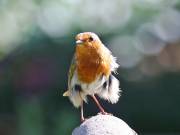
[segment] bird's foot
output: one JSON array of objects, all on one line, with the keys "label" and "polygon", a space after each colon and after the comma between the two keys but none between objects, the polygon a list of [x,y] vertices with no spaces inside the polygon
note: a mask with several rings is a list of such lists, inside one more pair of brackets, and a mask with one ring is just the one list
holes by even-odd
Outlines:
[{"label": "bird's foot", "polygon": [[97,114],[107,115],[111,115],[112,116],[114,114],[110,113],[103,111],[104,112],[100,112]]},{"label": "bird's foot", "polygon": [[81,118],[81,123],[82,123],[91,118],[93,116],[90,116],[86,118]]},{"label": "bird's foot", "polygon": [[81,118],[81,123],[85,122],[88,118]]},{"label": "bird's foot", "polygon": [[81,121],[82,124],[85,120],[86,119],[84,119],[79,120]]}]

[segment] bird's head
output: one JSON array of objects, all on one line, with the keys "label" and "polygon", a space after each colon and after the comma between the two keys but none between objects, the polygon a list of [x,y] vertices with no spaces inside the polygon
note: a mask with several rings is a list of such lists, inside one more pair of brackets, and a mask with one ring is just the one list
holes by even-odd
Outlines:
[{"label": "bird's head", "polygon": [[102,44],[101,40],[99,38],[95,33],[91,32],[85,32],[77,34],[75,38],[76,40],[76,44],[79,45],[89,45]]}]

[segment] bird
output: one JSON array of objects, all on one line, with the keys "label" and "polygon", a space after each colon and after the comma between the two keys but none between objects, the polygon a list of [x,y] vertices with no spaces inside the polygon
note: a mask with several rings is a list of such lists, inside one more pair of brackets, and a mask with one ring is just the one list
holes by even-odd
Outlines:
[{"label": "bird", "polygon": [[119,66],[117,62],[116,57],[113,56],[111,51],[104,45],[100,39],[95,33],[91,32],[84,32],[77,34],[75,37],[76,43],[74,56],[73,56],[69,70],[68,77],[68,90],[64,92],[63,96],[67,96],[75,107],[78,108],[80,107],[81,113],[81,122],[85,121],[84,115],[83,102],[87,103],[87,96],[90,96],[95,102],[100,111],[101,114],[108,114],[101,105],[98,100],[96,96],[108,101],[113,104],[118,102],[119,98],[121,94],[121,90],[119,87],[120,84],[118,79],[114,75],[117,74],[117,70]]}]

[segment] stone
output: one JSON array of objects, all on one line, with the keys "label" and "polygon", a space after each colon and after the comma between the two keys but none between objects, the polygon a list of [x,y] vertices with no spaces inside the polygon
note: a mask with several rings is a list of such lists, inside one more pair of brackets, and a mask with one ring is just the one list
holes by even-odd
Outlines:
[{"label": "stone", "polygon": [[137,133],[132,129],[122,120],[121,119],[111,115],[105,115],[99,114],[97,115],[92,117],[88,119],[79,126],[80,127],[75,128],[72,134],[73,135],[137,135]]}]

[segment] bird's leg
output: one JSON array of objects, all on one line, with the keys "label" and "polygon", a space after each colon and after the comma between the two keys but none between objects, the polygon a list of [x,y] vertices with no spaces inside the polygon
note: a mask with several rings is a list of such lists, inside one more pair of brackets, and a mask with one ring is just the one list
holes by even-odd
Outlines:
[{"label": "bird's leg", "polygon": [[105,114],[103,115],[108,114],[104,111],[103,107],[102,107],[97,99],[94,94],[92,95],[91,96],[100,110],[102,114]]},{"label": "bird's leg", "polygon": [[83,102],[82,100],[81,107],[81,122],[84,122],[85,120],[83,112]]}]

